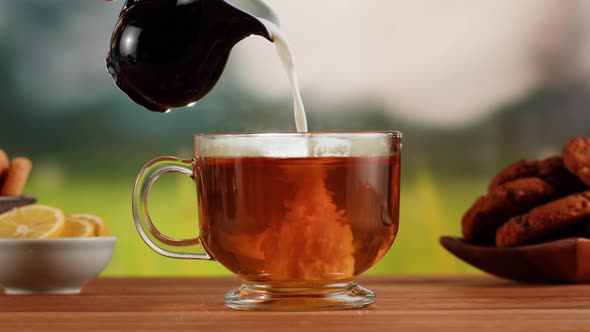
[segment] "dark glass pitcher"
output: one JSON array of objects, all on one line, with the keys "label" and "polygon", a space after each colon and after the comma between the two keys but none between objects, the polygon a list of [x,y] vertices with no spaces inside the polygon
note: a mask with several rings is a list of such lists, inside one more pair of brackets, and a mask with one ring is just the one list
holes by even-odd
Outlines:
[{"label": "dark glass pitcher", "polygon": [[134,101],[151,111],[160,112],[193,104],[203,98],[219,80],[234,45],[250,35],[258,35],[272,41],[272,36],[260,17],[276,22],[276,17],[270,8],[258,0],[126,0],[112,36],[110,50],[106,58],[107,68],[118,87],[122,90]]}]

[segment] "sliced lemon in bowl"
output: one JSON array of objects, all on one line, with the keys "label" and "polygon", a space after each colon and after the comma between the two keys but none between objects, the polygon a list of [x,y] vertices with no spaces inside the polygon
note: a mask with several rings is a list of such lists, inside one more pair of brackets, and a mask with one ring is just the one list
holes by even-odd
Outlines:
[{"label": "sliced lemon in bowl", "polygon": [[42,205],[29,205],[27,206],[13,209],[5,213],[0,215],[0,238],[52,238],[59,237],[64,229],[65,225],[65,218],[62,211],[53,207]]},{"label": "sliced lemon in bowl", "polygon": [[58,237],[69,237],[67,238],[76,237],[82,238],[89,237],[95,237],[95,230],[94,226],[91,222],[78,218],[70,216],[65,216],[65,224],[62,232]]},{"label": "sliced lemon in bowl", "polygon": [[95,236],[108,236],[110,232],[105,222],[99,217],[95,215],[86,213],[79,213],[75,214],[72,214],[67,217],[71,217],[81,219],[89,222],[93,224],[95,232],[94,233]]}]

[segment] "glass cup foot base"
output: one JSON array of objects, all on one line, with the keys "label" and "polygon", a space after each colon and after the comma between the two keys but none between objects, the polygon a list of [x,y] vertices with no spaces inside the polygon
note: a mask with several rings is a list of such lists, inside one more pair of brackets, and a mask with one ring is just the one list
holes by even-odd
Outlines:
[{"label": "glass cup foot base", "polygon": [[355,282],[324,285],[318,288],[276,287],[266,285],[244,284],[238,288],[232,290],[227,293],[225,297],[225,304],[232,309],[246,310],[287,311],[300,311],[333,310],[360,308],[369,305],[375,301],[375,296],[374,292],[360,286]]}]

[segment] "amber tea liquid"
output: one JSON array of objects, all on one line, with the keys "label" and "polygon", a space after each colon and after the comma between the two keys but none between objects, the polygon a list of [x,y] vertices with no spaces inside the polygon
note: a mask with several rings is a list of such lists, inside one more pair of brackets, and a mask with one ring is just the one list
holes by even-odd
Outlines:
[{"label": "amber tea liquid", "polygon": [[218,262],[247,281],[286,285],[319,284],[352,280],[370,267],[385,254],[394,241],[398,228],[400,165],[399,156],[386,157],[326,157],[294,158],[243,157],[235,158],[204,158],[196,160],[198,172],[196,176],[202,242]]}]

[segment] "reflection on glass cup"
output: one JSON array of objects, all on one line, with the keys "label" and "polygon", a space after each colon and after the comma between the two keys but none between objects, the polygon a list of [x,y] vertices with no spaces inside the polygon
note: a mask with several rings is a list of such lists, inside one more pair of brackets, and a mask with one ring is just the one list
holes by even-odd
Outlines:
[{"label": "reflection on glass cup", "polygon": [[[195,137],[195,155],[191,161],[162,156],[146,164],[138,176],[133,193],[133,211],[136,226],[142,238],[154,250],[166,257],[215,260],[240,277],[244,284],[226,294],[225,301],[229,307],[240,309],[279,310],[323,310],[361,307],[374,302],[375,293],[358,285],[354,280],[381,259],[392,245],[398,231],[401,143],[401,132],[359,132],[346,133],[199,135]],[[184,240],[172,239],[159,232],[150,219],[147,207],[147,199],[151,186],[160,175],[169,172],[180,172],[193,178],[196,184],[200,234],[199,238]],[[201,244],[206,252],[198,255],[181,249]]]}]

